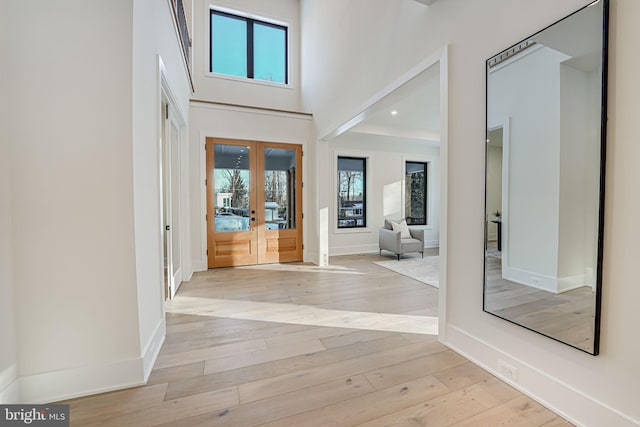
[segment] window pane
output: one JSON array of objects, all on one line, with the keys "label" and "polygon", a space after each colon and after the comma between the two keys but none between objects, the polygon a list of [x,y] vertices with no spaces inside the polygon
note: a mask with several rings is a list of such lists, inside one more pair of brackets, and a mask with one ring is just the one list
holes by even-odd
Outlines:
[{"label": "window pane", "polygon": [[269,230],[282,229],[296,229],[296,201],[295,197],[296,179],[296,151],[288,149],[265,148],[264,156],[265,170],[264,184],[265,204],[265,228]]},{"label": "window pane", "polygon": [[277,27],[261,24],[256,22],[254,26],[254,79],[282,83],[287,83],[286,78],[286,29],[282,27]]},{"label": "window pane", "polygon": [[366,159],[362,158],[338,157],[338,228],[345,228],[366,227]]},{"label": "window pane", "polygon": [[215,231],[245,231],[250,229],[249,213],[250,209],[249,203],[250,185],[249,156],[249,148],[244,146],[216,144],[214,151],[214,174],[213,178],[215,195]]},{"label": "window pane", "polygon": [[211,13],[211,71],[218,73],[242,77],[247,77],[247,23],[245,20],[215,13]]},{"label": "window pane", "polygon": [[420,162],[406,162],[405,177],[405,216],[408,225],[427,225],[426,208],[427,191],[426,180],[427,164]]}]

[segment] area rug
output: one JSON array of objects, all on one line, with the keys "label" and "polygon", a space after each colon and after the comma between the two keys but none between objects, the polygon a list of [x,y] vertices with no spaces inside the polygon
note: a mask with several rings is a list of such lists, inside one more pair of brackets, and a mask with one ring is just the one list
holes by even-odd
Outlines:
[{"label": "area rug", "polygon": [[405,259],[384,261],[376,261],[375,264],[434,287],[439,289],[439,256],[429,256],[431,257]]}]

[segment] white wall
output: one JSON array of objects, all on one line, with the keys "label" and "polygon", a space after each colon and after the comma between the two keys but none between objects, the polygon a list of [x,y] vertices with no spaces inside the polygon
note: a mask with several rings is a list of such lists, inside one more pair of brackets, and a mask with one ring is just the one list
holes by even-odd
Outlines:
[{"label": "white wall", "polygon": [[559,153],[560,159],[560,181],[558,255],[558,286],[559,290],[595,283],[596,260],[595,255],[597,244],[598,205],[600,161],[600,140],[599,135],[600,121],[589,116],[590,107],[600,105],[601,99],[597,90],[592,90],[589,85],[599,86],[597,79],[589,78],[591,74],[596,74],[602,70],[596,70],[590,73],[561,64],[560,70],[561,80],[560,88],[561,140]]},{"label": "white wall", "polygon": [[[17,376],[17,356],[15,327],[15,291],[14,287],[11,200],[11,164],[10,159],[9,122],[8,118],[9,108],[9,101],[7,97],[9,86],[9,80],[6,66],[1,66],[0,71],[0,340],[1,344],[0,349],[0,402],[16,402],[18,398],[13,385]],[[0,58],[7,58],[7,42],[8,38],[7,27],[9,17],[7,3],[3,1],[0,5]]]},{"label": "white wall", "polygon": [[[206,245],[206,230],[205,217],[206,211],[205,184],[205,152],[204,148],[207,137],[239,139],[268,142],[276,142],[302,145],[305,152],[303,156],[303,212],[305,216],[303,223],[303,241],[306,242],[309,224],[307,214],[313,195],[307,190],[313,186],[313,178],[309,176],[308,165],[313,158],[307,154],[306,149],[312,135],[312,121],[309,115],[287,113],[217,105],[192,101],[189,116],[189,175],[191,247],[192,264],[194,271],[207,270]],[[308,252],[310,245],[305,244],[304,255],[305,259],[310,259]]]},{"label": "white wall", "polygon": [[[428,225],[415,227],[425,229],[425,247],[437,247],[439,242],[439,221],[440,153],[439,149],[387,138],[361,140],[351,140],[346,136],[328,143],[328,151],[319,154],[327,157],[326,161],[331,167],[320,170],[318,180],[328,187],[327,193],[328,199],[323,199],[325,205],[329,207],[329,252],[330,256],[369,252],[377,252],[379,248],[379,229],[384,223],[384,219],[399,220],[404,218],[405,161],[419,161],[428,162]],[[360,229],[337,229],[337,173],[336,164],[338,156],[347,156],[367,158],[367,227]]]},{"label": "white wall", "polygon": [[[215,101],[264,108],[280,109],[290,111],[300,111],[300,49],[299,0],[272,0],[268,2],[257,0],[194,0],[194,15],[193,55],[194,61],[193,73],[195,89],[193,99]],[[210,14],[210,6],[222,7],[234,11],[289,24],[289,83],[288,87],[256,81],[250,81],[214,76],[209,72],[210,56]]]},{"label": "white wall", "polygon": [[[51,4],[18,0],[2,3],[2,52],[8,66],[2,68],[2,96],[0,157],[2,176],[0,217],[3,235],[0,253],[2,303],[0,367],[0,401],[46,402],[141,384],[148,374],[164,337],[158,185],[159,179],[160,84],[158,55],[164,58],[166,78],[186,121],[190,89],[180,53],[168,2],[122,0],[102,9],[80,0],[64,0]],[[16,376],[15,386],[2,390]]]},{"label": "white wall", "polygon": [[[145,377],[149,374],[164,336],[164,315],[163,268],[160,181],[161,98],[160,65],[174,102],[174,110],[186,125],[188,118],[188,106],[191,90],[168,0],[134,0],[133,8],[133,172],[135,227],[135,245],[138,303],[138,316],[140,332],[140,346],[144,360]],[[185,161],[183,165],[182,217],[186,220],[178,229],[188,230],[188,162],[188,149],[185,130],[181,148]],[[191,275],[189,235],[185,230],[181,235],[181,240],[173,243],[182,249],[183,271],[186,281]]]},{"label": "white wall", "polygon": [[[505,236],[503,243],[503,273],[506,279],[528,284],[534,275],[544,288],[555,288],[557,280],[558,229],[560,148],[560,82],[559,63],[567,56],[544,46],[538,49],[534,47],[518,56],[515,60],[503,62],[490,72],[488,79],[488,125],[495,126],[509,119],[509,138],[504,141],[507,167],[502,174],[508,174],[509,183],[505,195],[505,212],[502,225]],[[520,99],[528,99],[524,104]]]},{"label": "white wall", "polygon": [[[502,212],[502,168],[503,156],[502,147],[489,145],[487,148],[487,191],[486,214],[488,222],[487,237],[489,241],[493,241],[497,239],[497,225],[491,221],[496,211]],[[495,132],[502,132],[501,128]]]},{"label": "white wall", "polygon": [[[319,265],[326,266],[328,262],[328,249],[327,234],[321,230],[321,214],[319,211],[321,186],[318,185],[318,179],[321,169],[321,162],[324,157],[320,155],[320,151],[326,152],[326,142],[316,142],[316,131],[315,124],[312,119],[308,129],[308,140],[310,142],[307,146],[305,166],[308,181],[307,188],[305,192],[306,208],[305,218],[307,222],[305,245],[306,252],[305,256],[305,260]],[[324,259],[320,260],[321,238],[323,243],[324,253]]]},{"label": "white wall", "polygon": [[[581,425],[592,426],[612,425],[627,426],[640,424],[635,384],[640,378],[640,367],[637,362],[640,341],[633,339],[640,315],[636,302],[640,300],[635,254],[640,236],[640,200],[636,196],[640,172],[637,166],[640,150],[637,140],[637,112],[640,108],[640,88],[637,77],[640,60],[634,40],[640,39],[640,3],[634,0],[612,0],[610,69],[609,132],[601,343],[601,355],[593,357],[482,312],[484,216],[485,60],[493,55],[587,3],[583,0],[552,1],[462,0],[439,1],[428,7],[409,0],[390,2],[382,0],[328,0],[321,2],[302,0],[303,51],[314,53],[303,58],[302,72],[305,77],[305,107],[313,111],[320,134],[326,134],[359,113],[361,105],[388,84],[445,44],[449,44],[449,137],[447,245],[448,249],[447,283],[442,286],[447,301],[446,333],[441,337],[446,343],[493,372],[497,371],[498,357],[511,362],[520,370],[515,385]],[[489,22],[500,22],[504,25],[486,27]]]},{"label": "white wall", "polygon": [[139,341],[137,309],[132,180],[132,63],[132,6],[128,1],[115,2],[107,8],[96,8],[94,3],[77,0],[65,0],[52,3],[33,1],[11,1],[8,6],[10,42],[8,55],[9,79],[11,169],[14,265],[19,370],[23,400],[44,401],[90,388],[120,386],[139,365]]}]

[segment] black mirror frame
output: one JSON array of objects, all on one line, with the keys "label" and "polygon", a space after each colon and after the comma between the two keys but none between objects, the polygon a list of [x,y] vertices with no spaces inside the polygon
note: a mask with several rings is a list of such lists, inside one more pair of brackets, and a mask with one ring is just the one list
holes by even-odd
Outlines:
[{"label": "black mirror frame", "polygon": [[483,311],[489,314],[576,349],[596,357],[600,352],[602,281],[602,273],[604,238],[604,220],[606,173],[607,106],[608,92],[608,53],[609,31],[609,0],[596,0],[562,18],[486,60],[485,67],[485,167],[484,171],[485,183],[485,201],[484,208],[485,224],[488,219],[487,214],[487,152],[486,145],[489,138],[488,119],[488,103],[489,95],[488,91],[489,63],[492,59],[504,53],[581,11],[601,1],[603,2],[602,25],[601,37],[602,41],[601,57],[602,71],[601,93],[600,156],[599,201],[598,224],[596,288],[594,315],[594,326],[593,349],[592,353],[576,346],[486,310],[486,289],[487,267],[486,257],[487,227],[484,228],[483,251],[484,255],[483,264]]}]

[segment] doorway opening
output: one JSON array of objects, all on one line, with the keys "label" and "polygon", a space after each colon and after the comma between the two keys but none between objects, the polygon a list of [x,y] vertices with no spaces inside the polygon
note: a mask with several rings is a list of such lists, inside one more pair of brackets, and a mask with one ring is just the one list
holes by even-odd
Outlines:
[{"label": "doorway opening", "polygon": [[[448,145],[448,48],[445,46],[379,92],[366,103],[366,107],[342,125],[327,132],[320,132],[325,164],[330,165],[338,156],[351,154],[368,159],[376,179],[372,181],[374,194],[378,197],[377,206],[373,201],[369,216],[370,230],[343,230],[338,227],[337,198],[331,191],[324,193],[321,203],[327,213],[319,227],[323,231],[318,240],[320,265],[327,265],[330,256],[379,251],[378,227],[386,227],[386,220],[398,222],[403,219],[414,223],[412,227],[424,230],[424,246],[435,253],[439,292],[438,327],[440,340],[445,340],[446,320]],[[414,174],[416,166],[422,167],[424,181]]]},{"label": "doorway opening", "polygon": [[301,145],[214,138],[206,138],[207,251],[209,268],[297,261],[302,260],[302,153]]}]

